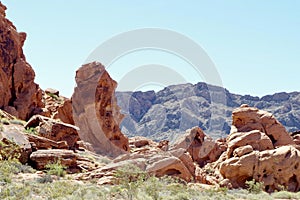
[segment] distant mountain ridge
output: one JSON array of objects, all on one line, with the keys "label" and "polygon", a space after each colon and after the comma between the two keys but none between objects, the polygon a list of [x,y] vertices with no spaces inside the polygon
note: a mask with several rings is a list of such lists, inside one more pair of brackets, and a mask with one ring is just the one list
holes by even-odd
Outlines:
[{"label": "distant mountain ridge", "polygon": [[118,103],[125,117],[121,125],[122,132],[129,136],[144,136],[156,140],[166,139],[171,140],[178,134],[182,134],[185,130],[195,126],[199,126],[208,134],[215,138],[223,137],[230,132],[232,110],[242,104],[247,104],[270,112],[291,132],[300,130],[300,92],[296,92],[288,93],[284,92],[263,96],[261,98],[249,95],[240,95],[231,93],[226,89],[217,86],[213,86],[202,82],[195,84],[182,84],[169,86],[158,92],[153,91],[141,92],[116,92]]}]

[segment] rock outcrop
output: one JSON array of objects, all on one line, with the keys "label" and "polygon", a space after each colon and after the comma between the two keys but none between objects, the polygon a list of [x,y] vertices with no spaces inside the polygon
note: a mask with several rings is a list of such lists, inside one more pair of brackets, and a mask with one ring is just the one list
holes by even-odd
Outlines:
[{"label": "rock outcrop", "polygon": [[58,119],[65,123],[69,124],[74,125],[73,115],[72,106],[72,101],[69,99],[65,97],[59,95],[59,91],[54,89],[49,88],[47,89],[46,89],[43,95],[43,104],[44,102],[45,106],[43,109],[43,113],[40,114],[49,118]]},{"label": "rock outcrop", "polygon": [[26,61],[22,48],[26,38],[26,33],[18,33],[15,26],[7,19],[5,13],[6,7],[0,3],[0,28],[1,32],[0,43],[0,97],[1,95],[0,104],[0,108],[21,119],[28,120],[33,115],[40,112],[43,106],[42,99],[42,92],[38,85],[34,83],[35,74],[31,66]]},{"label": "rock outcrop", "polygon": [[25,136],[23,131],[23,127],[19,125],[15,125],[7,124],[9,125],[1,126],[0,129],[0,160],[3,160],[11,158],[18,158],[22,163],[26,163],[29,161],[29,157],[32,152],[32,150],[30,142],[26,136]]},{"label": "rock outcrop", "polygon": [[186,181],[191,181],[195,176],[195,171],[196,167],[190,154],[184,149],[180,148],[168,151],[165,151],[160,148],[158,143],[148,139],[140,137],[130,138],[130,145],[132,153],[122,155],[114,159],[113,162],[100,168],[85,175],[88,179],[97,178],[99,179],[98,183],[111,183],[112,175],[114,171],[120,168],[124,167],[128,165],[134,165],[138,167],[149,174],[154,175],[160,177],[167,175],[180,178]]},{"label": "rock outcrop", "polygon": [[72,125],[57,121],[51,118],[46,117],[39,115],[35,115],[25,124],[25,128],[35,128],[38,134],[43,137],[57,142],[61,142],[65,141],[66,142],[69,149],[75,149],[78,141],[80,140],[78,133],[79,130],[78,127]]},{"label": "rock outcrop", "polygon": [[221,140],[218,142],[215,141],[210,137],[205,134],[202,129],[198,127],[194,127],[194,128],[187,130],[185,134],[180,137],[173,145],[173,149],[180,149],[178,148],[186,149],[189,154],[190,154],[194,162],[195,162],[199,164],[201,168],[202,167],[208,163],[215,162],[224,151],[226,151],[227,146],[225,142],[220,142]]},{"label": "rock outcrop", "polygon": [[232,115],[233,121],[231,133],[227,138],[228,148],[226,152],[224,152],[217,162],[217,166],[219,166],[219,170],[223,177],[229,181],[232,187],[236,188],[241,187],[245,187],[245,182],[253,179],[264,184],[266,191],[271,192],[282,189],[283,186],[290,191],[299,191],[300,179],[299,169],[298,169],[300,162],[300,155],[299,146],[296,145],[292,138],[281,124],[276,120],[272,114],[243,104],[241,107],[234,110]]},{"label": "rock outcrop", "polygon": [[34,152],[30,155],[30,159],[34,162],[34,167],[37,169],[45,169],[46,165],[50,163],[54,163],[59,162],[64,166],[68,167],[70,169],[76,169],[77,164],[76,163],[77,158],[75,153],[74,152],[70,150],[58,149],[53,149],[49,150],[39,150]]},{"label": "rock outcrop", "polygon": [[76,80],[77,86],[72,97],[74,123],[80,128],[79,134],[81,139],[91,144],[96,152],[104,155],[108,155],[114,157],[129,151],[129,145],[127,137],[124,136],[120,130],[119,125],[123,117],[119,110],[114,94],[117,83],[113,80],[111,78],[105,69],[104,66],[97,62],[93,62],[82,66],[76,73]]}]

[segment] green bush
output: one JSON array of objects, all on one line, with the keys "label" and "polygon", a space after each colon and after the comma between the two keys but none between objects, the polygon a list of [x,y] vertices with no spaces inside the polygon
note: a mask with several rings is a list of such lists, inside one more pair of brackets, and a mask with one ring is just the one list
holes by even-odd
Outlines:
[{"label": "green bush", "polygon": [[37,179],[36,181],[39,183],[52,183],[53,181],[53,180],[50,174],[47,174],[43,176],[42,177]]},{"label": "green bush", "polygon": [[47,174],[51,175],[55,175],[59,177],[64,177],[66,174],[66,170],[65,172],[66,167],[62,165],[60,161],[55,161],[57,162],[47,164],[45,167],[48,171],[47,170]]},{"label": "green bush", "polygon": [[0,161],[0,182],[9,183],[11,183],[12,179],[12,175],[20,172],[16,166],[19,162],[16,160],[2,160],[4,161]]},{"label": "green bush", "polygon": [[48,93],[48,97],[49,95],[52,99],[57,100],[60,98],[55,94],[51,93]]},{"label": "green bush", "polygon": [[117,169],[114,175],[115,177],[116,185],[119,185],[119,187],[114,188],[116,192],[123,196],[125,192],[125,198],[132,199],[133,199],[136,193],[139,186],[146,178],[147,174],[139,168],[134,165],[130,164]]},{"label": "green bush", "polygon": [[248,189],[249,193],[252,193],[257,194],[262,192],[264,187],[264,184],[260,182],[256,182],[254,179],[251,181],[246,181],[247,191]]},{"label": "green bush", "polygon": [[19,159],[21,155],[21,151],[22,151],[20,147],[14,142],[6,139],[2,139],[4,140],[0,141],[0,160],[6,160]]},{"label": "green bush", "polygon": [[0,118],[0,123],[4,124],[5,125],[9,125],[10,123],[9,119],[5,118]]},{"label": "green bush", "polygon": [[37,128],[31,127],[27,127],[24,131],[24,132],[29,134],[38,135],[38,133],[36,129]]},{"label": "green bush", "polygon": [[22,125],[23,126],[27,123],[25,121],[17,119],[13,119],[9,121],[11,124]]}]

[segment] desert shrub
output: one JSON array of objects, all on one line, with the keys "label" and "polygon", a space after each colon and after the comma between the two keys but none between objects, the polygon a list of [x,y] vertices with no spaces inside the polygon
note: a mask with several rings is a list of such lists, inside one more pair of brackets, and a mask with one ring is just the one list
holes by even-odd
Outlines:
[{"label": "desert shrub", "polygon": [[16,174],[20,172],[16,166],[17,163],[20,163],[16,160],[12,159],[13,160],[4,160],[0,161],[0,182],[9,183],[11,183],[13,173],[14,174]]},{"label": "desert shrub", "polygon": [[17,119],[13,119],[9,121],[11,124],[22,125],[23,126],[27,123],[25,121]]},{"label": "desert shrub", "polygon": [[25,165],[19,162],[16,167],[18,168],[20,173],[35,173],[36,171],[36,170],[32,168],[32,167],[27,164],[25,164]]},{"label": "desert shrub", "polygon": [[4,140],[0,141],[0,160],[6,160],[19,159],[21,155],[21,151],[22,151],[20,147],[14,142],[6,139],[2,139]]},{"label": "desert shrub", "polygon": [[48,97],[49,95],[52,99],[57,100],[60,98],[55,94],[51,93],[48,93]]},{"label": "desert shrub", "polygon": [[25,197],[27,197],[29,196],[31,192],[31,188],[29,184],[18,183],[14,183],[12,184],[6,185],[6,187],[2,188],[0,191],[0,199],[29,199]]},{"label": "desert shrub", "polygon": [[37,199],[63,199],[76,200],[80,199],[83,200],[88,199],[92,200],[105,199],[117,199],[108,195],[109,189],[103,186],[99,187],[95,185],[87,184],[80,184],[75,182],[69,181],[60,181],[41,183],[36,182],[28,181],[26,182],[18,182],[12,183],[2,188],[0,184],[0,199],[15,199],[17,200],[22,199],[26,200]]},{"label": "desert shrub", "polygon": [[5,118],[0,118],[0,123],[4,124],[5,125],[9,125],[10,123],[9,119]]},{"label": "desert shrub", "polygon": [[29,134],[38,135],[38,133],[36,129],[37,128],[31,127],[29,127],[25,129],[24,132]]},{"label": "desert shrub", "polygon": [[286,191],[280,191],[278,192],[272,193],[271,196],[275,199],[300,199],[300,192],[296,193],[294,193]]},{"label": "desert shrub", "polygon": [[249,192],[250,193],[252,193],[257,194],[262,192],[264,187],[264,184],[260,182],[257,182],[254,180],[250,181],[246,181],[246,185],[247,189]]},{"label": "desert shrub", "polygon": [[49,174],[47,174],[41,177],[36,180],[38,183],[52,183],[53,181],[52,176]]},{"label": "desert shrub", "polygon": [[0,161],[0,182],[9,183],[11,183],[12,179],[12,177],[14,174],[23,173],[34,173],[35,171],[31,166],[25,165],[24,165],[18,161],[20,160],[14,159],[10,159],[8,160],[4,160]]},{"label": "desert shrub", "polygon": [[114,199],[109,196],[109,188],[104,186],[99,187],[95,185],[85,185],[84,187],[80,187],[69,196],[68,195],[68,199],[72,199],[76,200],[81,199],[83,200],[88,199]]},{"label": "desert shrub", "polygon": [[239,199],[256,200],[273,200],[274,198],[269,194],[265,192],[255,193],[249,193],[249,191],[244,189],[234,189],[232,190],[228,190],[227,195],[226,194],[227,199]]},{"label": "desert shrub", "polygon": [[147,179],[143,185],[144,185],[144,190],[147,195],[153,199],[156,200],[160,199],[160,192],[163,187],[163,183],[156,177],[149,177],[151,178]]},{"label": "desert shrub", "polygon": [[124,192],[125,194],[125,198],[132,199],[133,199],[137,192],[137,190],[143,181],[147,178],[147,174],[135,165],[130,164],[124,166],[117,169],[114,175],[115,177],[115,182],[118,187],[115,187],[114,190],[115,192],[124,197]]},{"label": "desert shrub", "polygon": [[48,163],[45,167],[48,171],[47,170],[47,174],[51,175],[55,175],[59,177],[64,177],[66,174],[66,170],[65,172],[66,167],[62,165],[60,161],[59,160],[53,163]]}]

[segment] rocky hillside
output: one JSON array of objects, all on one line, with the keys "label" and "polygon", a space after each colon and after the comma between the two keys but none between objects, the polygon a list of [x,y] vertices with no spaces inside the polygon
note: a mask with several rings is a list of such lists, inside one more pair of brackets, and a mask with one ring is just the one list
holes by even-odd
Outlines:
[{"label": "rocky hillside", "polygon": [[[290,131],[299,128],[297,111],[299,93],[282,93],[260,98],[232,94],[223,88],[200,83],[195,85],[187,84],[168,87],[157,93],[153,92],[117,93],[119,103],[127,115],[121,131],[120,126],[123,116],[116,101],[115,90],[117,84],[110,76],[101,63],[94,62],[83,65],[77,70],[75,79],[77,84],[71,100],[59,95],[59,91],[52,89],[41,90],[34,82],[34,73],[22,52],[22,46],[25,39],[25,33],[18,33],[12,23],[5,18],[5,8],[0,2],[0,65],[0,83],[2,99],[0,107],[0,199],[218,199],[226,198],[213,198],[214,193],[220,193],[230,199],[230,194],[235,192],[237,188],[248,188],[252,185],[260,192],[264,190],[269,193],[282,190],[294,192],[300,192],[300,131],[289,134],[285,127],[278,121],[272,113],[257,109],[262,108],[272,111]],[[215,140],[206,133],[215,137],[224,134],[225,138]],[[125,137],[124,132],[128,135],[141,135],[145,136]],[[162,140],[168,137],[174,141]],[[209,197],[204,196],[206,189]],[[245,199],[238,195],[237,199]],[[172,196],[182,195],[177,198]]]},{"label": "rocky hillside", "polygon": [[260,98],[248,95],[243,95],[233,94],[224,88],[208,85],[205,83],[200,82],[194,85],[190,84],[176,85],[167,87],[158,92],[151,91],[145,92],[117,92],[116,95],[122,111],[126,116],[121,125],[122,132],[129,136],[134,136],[136,135],[148,137],[152,139],[159,140],[164,139],[173,140],[175,133],[181,134],[187,129],[194,126],[199,126],[214,138],[223,137],[230,133],[231,117],[233,109],[243,104],[247,104],[270,112],[286,127],[289,133],[300,129],[300,92],[287,93],[283,92],[265,96]]}]

